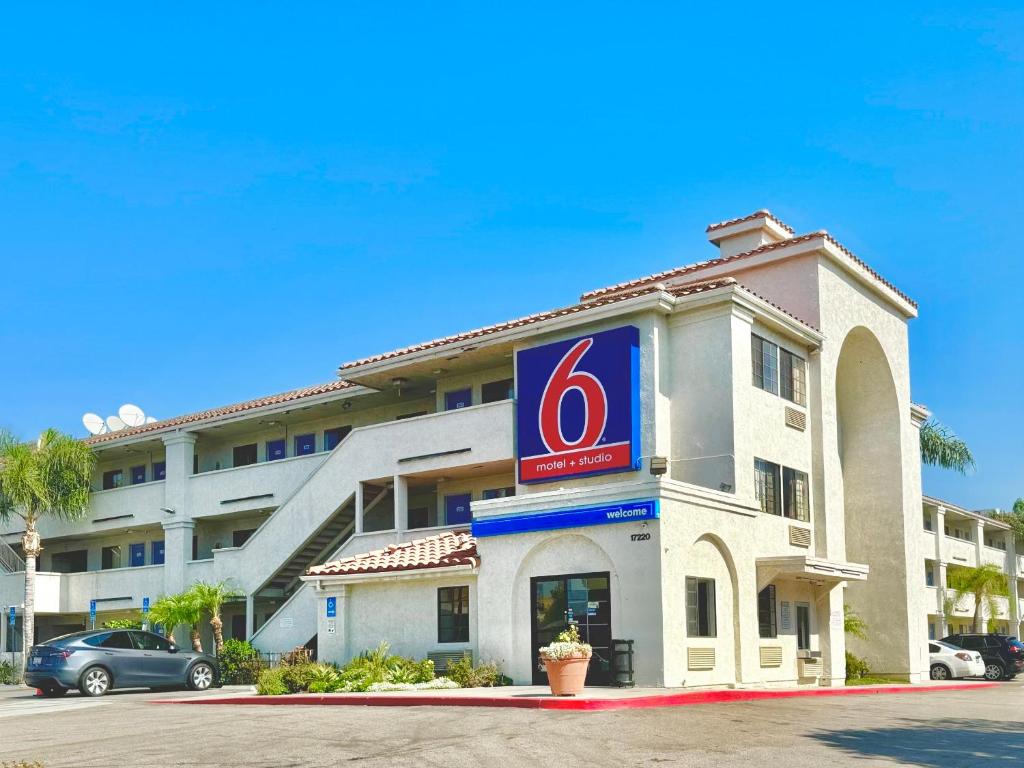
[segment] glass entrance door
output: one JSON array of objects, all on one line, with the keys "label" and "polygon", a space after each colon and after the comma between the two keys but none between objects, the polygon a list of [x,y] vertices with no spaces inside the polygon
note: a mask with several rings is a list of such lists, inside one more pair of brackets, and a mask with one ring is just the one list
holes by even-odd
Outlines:
[{"label": "glass entrance door", "polygon": [[531,580],[531,636],[534,685],[547,684],[547,676],[540,662],[538,648],[549,643],[571,623],[577,625],[582,640],[593,646],[593,653],[586,680],[587,685],[607,685],[611,683],[611,618],[609,572],[536,577]]}]

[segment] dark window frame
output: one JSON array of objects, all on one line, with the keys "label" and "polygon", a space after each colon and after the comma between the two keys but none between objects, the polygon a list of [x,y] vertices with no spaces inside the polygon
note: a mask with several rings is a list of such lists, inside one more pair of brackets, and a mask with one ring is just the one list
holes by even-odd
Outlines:
[{"label": "dark window frame", "polygon": [[775,584],[770,584],[758,593],[757,607],[758,611],[758,623],[759,637],[769,639],[778,637],[777,616],[777,601],[776,588]]},{"label": "dark window frame", "polygon": [[236,468],[239,467],[255,465],[258,461],[258,442],[248,444],[233,446],[232,451],[232,466]]},{"label": "dark window frame", "polygon": [[779,394],[779,345],[755,334],[751,334],[752,376],[752,382],[754,386],[772,394]]},{"label": "dark window frame", "polygon": [[806,406],[807,388],[807,381],[806,360],[802,357],[780,347],[779,355],[780,397],[801,406]]},{"label": "dark window frame", "polygon": [[807,473],[788,467],[783,467],[782,471],[784,504],[782,512],[785,517],[803,522],[810,522],[810,499],[809,478]]},{"label": "dark window frame", "polygon": [[763,513],[779,516],[783,515],[782,482],[782,467],[778,464],[756,457],[754,461],[755,467],[755,495],[760,504]]},{"label": "dark window frame", "polygon": [[712,578],[687,576],[685,580],[686,591],[685,606],[687,636],[693,638],[717,638],[717,621],[715,580]]},{"label": "dark window frame", "polygon": [[[121,552],[121,545],[113,545],[101,548],[101,570],[113,570],[123,567]],[[117,565],[113,565],[115,553],[117,557]],[[108,559],[107,554],[110,553],[109,561],[112,565],[107,565]]]},{"label": "dark window frame", "polygon": [[481,403],[484,404],[514,399],[514,378],[508,378],[487,382],[481,385]]},{"label": "dark window frame", "polygon": [[470,616],[469,585],[442,587],[437,588],[438,644],[463,643],[469,643],[469,620]]},{"label": "dark window frame", "polygon": [[103,472],[102,477],[102,490],[111,490],[120,488],[125,486],[123,469],[115,469]]}]

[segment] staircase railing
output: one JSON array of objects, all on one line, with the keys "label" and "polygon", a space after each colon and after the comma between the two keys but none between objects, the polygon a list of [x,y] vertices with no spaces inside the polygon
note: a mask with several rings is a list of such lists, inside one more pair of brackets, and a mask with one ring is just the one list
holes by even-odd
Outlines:
[{"label": "staircase railing", "polygon": [[5,542],[0,539],[0,570],[11,572],[16,572],[25,571],[26,567],[25,561]]}]

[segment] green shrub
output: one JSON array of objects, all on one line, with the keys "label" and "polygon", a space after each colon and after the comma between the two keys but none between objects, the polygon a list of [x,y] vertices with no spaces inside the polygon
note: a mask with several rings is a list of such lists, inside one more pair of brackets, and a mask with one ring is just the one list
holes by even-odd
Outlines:
[{"label": "green shrub", "polygon": [[234,639],[225,640],[222,651],[218,659],[221,672],[221,678],[224,684],[236,684],[240,685],[253,684],[259,675],[262,667],[258,651],[247,641]]},{"label": "green shrub", "polygon": [[856,680],[866,677],[870,672],[867,662],[863,659],[847,651],[845,655],[846,657],[846,680]]},{"label": "green shrub", "polygon": [[103,623],[103,628],[110,629],[142,629],[143,623],[141,619],[124,618],[120,619],[112,619]]},{"label": "green shrub", "polygon": [[448,664],[445,676],[464,688],[487,687],[494,687],[504,685],[506,680],[496,663],[488,662],[474,666],[471,658],[467,655],[456,661]]},{"label": "green shrub", "polygon": [[259,675],[256,684],[257,693],[260,695],[281,695],[289,693],[288,687],[285,684],[283,677],[284,668],[264,669]]},{"label": "green shrub", "polygon": [[340,690],[343,686],[342,674],[333,666],[325,664],[313,664],[306,673],[307,690],[312,693],[327,693]]},{"label": "green shrub", "polygon": [[16,672],[9,661],[0,661],[0,684],[14,684]]}]

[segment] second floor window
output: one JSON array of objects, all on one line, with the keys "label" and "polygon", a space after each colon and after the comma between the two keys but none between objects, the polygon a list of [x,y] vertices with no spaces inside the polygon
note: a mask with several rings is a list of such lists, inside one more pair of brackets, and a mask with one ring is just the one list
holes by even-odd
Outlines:
[{"label": "second floor window", "polygon": [[510,378],[497,381],[484,383],[481,388],[481,397],[483,404],[502,401],[508,399],[513,399],[514,395],[514,380]]},{"label": "second floor window", "polygon": [[236,467],[251,465],[257,463],[257,443],[233,447],[233,466]]},{"label": "second floor window", "polygon": [[783,471],[784,488],[785,492],[783,516],[805,522],[809,522],[810,518],[809,509],[809,498],[808,477],[806,473],[786,467]]},{"label": "second floor window", "polygon": [[799,405],[806,405],[807,377],[805,359],[780,347],[773,342],[752,334],[751,339],[753,385],[772,394],[779,394],[784,398]]},{"label": "second floor window", "polygon": [[781,514],[780,485],[780,469],[779,465],[760,459],[755,459],[755,493],[761,507],[762,512],[777,515]]},{"label": "second floor window", "polygon": [[755,476],[755,494],[760,504],[762,512],[786,517],[804,522],[810,522],[809,480],[805,472],[782,466],[756,457],[754,464]]},{"label": "second floor window", "polygon": [[122,469],[108,471],[103,473],[102,480],[102,490],[108,490],[122,487],[125,485],[124,480],[124,474]]}]

